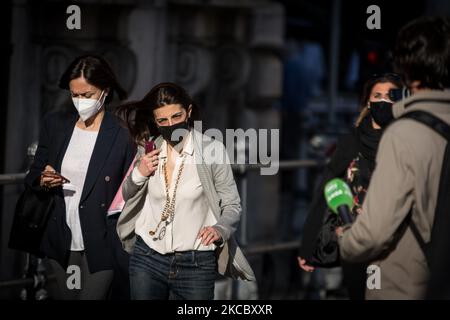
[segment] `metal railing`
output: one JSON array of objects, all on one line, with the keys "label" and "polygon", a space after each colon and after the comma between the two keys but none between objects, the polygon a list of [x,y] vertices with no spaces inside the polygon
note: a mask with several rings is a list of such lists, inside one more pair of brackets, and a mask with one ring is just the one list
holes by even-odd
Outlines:
[{"label": "metal railing", "polygon": [[6,185],[19,184],[23,183],[24,179],[25,179],[26,173],[17,173],[15,174],[0,174],[0,185]]},{"label": "metal railing", "polygon": [[[296,240],[284,242],[260,244],[248,246],[247,231],[247,186],[248,182],[246,172],[253,171],[266,167],[270,165],[256,164],[233,164],[232,167],[234,172],[238,174],[237,180],[240,188],[242,212],[240,223],[240,242],[243,247],[244,253],[248,255],[254,255],[271,252],[296,249],[299,245],[301,240]],[[280,161],[277,163],[271,163],[270,166],[278,166],[279,170],[290,170],[322,167],[325,163],[315,160],[306,160],[298,160]],[[22,184],[27,173],[17,173],[15,174],[0,174],[0,186],[5,185]],[[20,279],[0,282],[0,289],[33,285],[34,280],[30,278]],[[52,281],[54,280],[54,276],[50,275],[47,280]]]},{"label": "metal railing", "polygon": [[[24,279],[20,279],[1,282],[0,283],[0,289],[5,289],[19,287],[27,287],[35,285],[37,280],[32,278],[26,278]],[[54,275],[49,275],[46,280],[47,282],[56,280],[56,276]]]},{"label": "metal railing", "polygon": [[[242,208],[240,224],[240,243],[244,248],[244,252],[253,252],[253,248],[246,248],[248,244],[247,231],[247,204],[248,200],[247,195],[248,190],[247,187],[248,183],[246,173],[249,171],[254,171],[262,168],[269,167],[269,165],[257,164],[233,164],[232,167],[235,172],[239,174],[238,179],[238,185],[240,186],[241,206]],[[315,160],[306,159],[302,160],[288,160],[270,164],[271,167],[278,166],[279,170],[289,170],[300,169],[315,168],[324,166],[325,162]],[[294,243],[284,244],[274,244],[260,245],[258,250],[260,251],[266,249],[266,251],[280,250],[279,248],[293,249],[300,244],[299,240]]]}]

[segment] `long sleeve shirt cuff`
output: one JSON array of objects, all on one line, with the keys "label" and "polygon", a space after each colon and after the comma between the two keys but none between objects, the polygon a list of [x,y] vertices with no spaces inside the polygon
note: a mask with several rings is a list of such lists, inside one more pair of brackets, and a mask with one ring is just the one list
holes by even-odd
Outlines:
[{"label": "long sleeve shirt cuff", "polygon": [[214,225],[213,228],[216,229],[220,236],[220,239],[215,242],[215,245],[218,247],[223,247],[225,245],[225,241],[224,240],[222,227],[218,225]]},{"label": "long sleeve shirt cuff", "polygon": [[131,176],[132,182],[139,186],[143,185],[148,178],[148,177],[142,175],[139,171],[137,167],[135,167],[132,172]]}]

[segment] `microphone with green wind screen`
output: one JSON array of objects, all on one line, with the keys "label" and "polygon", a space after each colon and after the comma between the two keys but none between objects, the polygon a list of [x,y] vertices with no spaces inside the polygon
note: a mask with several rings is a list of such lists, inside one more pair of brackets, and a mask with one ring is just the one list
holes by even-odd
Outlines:
[{"label": "microphone with green wind screen", "polygon": [[351,191],[348,185],[341,179],[336,178],[326,183],[324,190],[324,194],[328,207],[336,214],[338,214],[344,224],[350,224],[354,221],[351,214],[351,210],[353,206],[353,196]]}]

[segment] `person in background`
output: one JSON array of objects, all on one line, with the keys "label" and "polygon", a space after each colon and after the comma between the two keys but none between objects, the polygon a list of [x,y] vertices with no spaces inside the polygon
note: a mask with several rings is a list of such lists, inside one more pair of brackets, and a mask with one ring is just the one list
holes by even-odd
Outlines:
[{"label": "person in background", "polygon": [[[107,218],[107,210],[114,197],[135,154],[135,147],[127,130],[119,125],[119,120],[104,108],[116,94],[123,100],[126,95],[108,63],[102,57],[88,55],[76,58],[67,68],[60,80],[60,87],[69,91],[74,105],[69,110],[47,114],[43,121],[37,151],[31,168],[25,180],[28,185],[34,188],[47,190],[55,198],[55,205],[48,222],[40,248],[49,261],[56,275],[58,290],[57,299],[105,299],[109,297],[114,277],[114,269],[126,254],[122,249],[114,229],[118,218]],[[82,287],[71,290],[67,284],[67,278],[75,272],[67,266],[79,266]],[[116,292],[117,297],[127,297],[127,287],[119,284],[115,288],[120,288],[126,292]]]},{"label": "person in background", "polygon": [[384,130],[393,119],[391,110],[392,106],[389,96],[389,90],[402,87],[402,82],[399,75],[391,73],[375,75],[364,84],[360,105],[360,113],[356,121],[354,130],[349,134],[344,136],[338,141],[336,149],[329,163],[326,167],[311,206],[310,212],[305,223],[303,236],[298,259],[299,265],[304,271],[311,272],[317,267],[328,267],[343,266],[344,283],[347,288],[350,299],[364,299],[366,268],[365,264],[344,264],[340,261],[335,232],[335,227],[340,223],[337,216],[328,210],[323,193],[324,185],[330,180],[337,177],[345,180],[350,186],[355,197],[355,204],[353,211],[355,218],[361,212],[361,208],[375,165],[375,158],[380,140]]}]

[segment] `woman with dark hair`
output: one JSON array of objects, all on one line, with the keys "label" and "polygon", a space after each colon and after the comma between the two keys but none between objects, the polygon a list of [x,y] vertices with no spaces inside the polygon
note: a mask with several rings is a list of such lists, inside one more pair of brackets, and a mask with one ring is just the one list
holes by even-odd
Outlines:
[{"label": "woman with dark hair", "polygon": [[[184,89],[174,83],[163,83],[156,86],[140,101],[124,105],[119,110],[127,123],[138,147],[138,159],[132,172],[126,179],[123,186],[123,195],[126,203],[117,225],[117,230],[125,248],[130,254],[130,282],[132,299],[213,299],[216,271],[232,273],[234,277],[254,281],[253,272],[233,238],[241,213],[240,199],[223,143],[205,136],[194,128],[194,120],[198,120],[198,107]],[[149,140],[154,142],[156,150],[145,150],[144,146],[149,144]],[[214,157],[204,151],[215,149]]]},{"label": "woman with dark hair", "polygon": [[[40,134],[39,144],[34,161],[26,178],[26,183],[33,188],[47,191],[54,197],[55,205],[47,225],[40,248],[43,254],[48,257],[56,276],[60,299],[106,299],[110,290],[114,275],[113,270],[117,263],[117,255],[125,255],[115,232],[116,217],[107,218],[107,211],[135,154],[135,148],[126,129],[121,127],[117,118],[109,112],[105,111],[105,104],[111,101],[115,93],[122,99],[126,98],[126,93],[119,84],[110,66],[103,58],[90,55],[76,58],[69,66],[61,78],[59,87],[70,91],[74,107],[63,112],[51,113],[45,116]],[[68,280],[70,276],[79,278],[73,282],[75,288],[68,288]]]},{"label": "woman with dark hair", "polygon": [[[333,178],[343,178],[349,185],[354,195],[354,202],[353,213],[356,218],[360,211],[370,180],[371,175],[375,167],[375,158],[379,142],[383,131],[393,119],[392,106],[393,104],[389,97],[389,90],[403,87],[401,79],[397,74],[388,73],[380,75],[375,75],[365,83],[361,97],[360,112],[355,124],[355,129],[349,134],[342,137],[338,142],[334,153],[329,163],[326,167],[312,202],[310,212],[305,223],[302,244],[299,251],[298,263],[304,271],[311,272],[317,267],[323,267],[327,268],[339,266],[340,262],[335,231],[335,227],[341,223],[337,215],[328,210],[323,193],[324,185]],[[366,270],[364,265],[353,264],[351,265],[343,265],[344,280],[350,299],[364,299]]]}]

